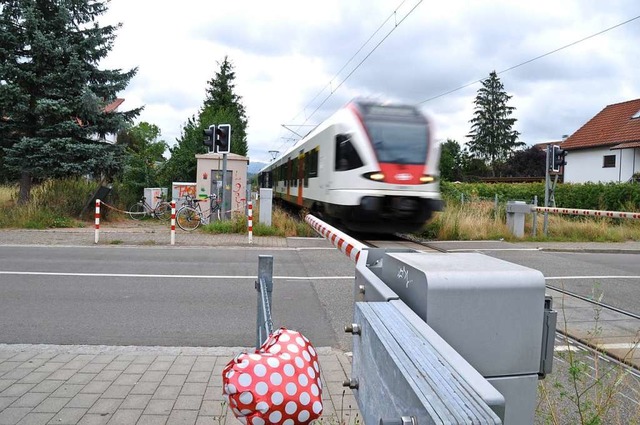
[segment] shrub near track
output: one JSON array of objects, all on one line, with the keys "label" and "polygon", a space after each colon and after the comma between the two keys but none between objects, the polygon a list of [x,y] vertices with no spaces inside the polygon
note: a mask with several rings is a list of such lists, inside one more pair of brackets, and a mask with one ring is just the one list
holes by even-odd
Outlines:
[{"label": "shrub near track", "polygon": [[[555,196],[556,203],[559,207],[570,208],[604,210],[615,211],[640,211],[640,184],[634,183],[595,183],[573,184],[565,183],[556,185]],[[538,196],[538,205],[544,205],[544,183],[497,183],[493,184],[485,183],[459,183],[441,182],[441,189],[444,199],[455,201],[461,199],[461,194],[466,199],[475,199],[494,200],[496,193],[500,202],[505,202],[511,200],[518,200],[532,202],[534,196]]]}]

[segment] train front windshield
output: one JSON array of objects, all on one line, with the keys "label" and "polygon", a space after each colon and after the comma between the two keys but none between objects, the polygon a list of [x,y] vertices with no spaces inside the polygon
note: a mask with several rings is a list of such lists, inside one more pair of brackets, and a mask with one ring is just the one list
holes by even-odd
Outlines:
[{"label": "train front windshield", "polygon": [[428,128],[426,123],[417,123],[367,120],[367,125],[373,146],[380,162],[385,163],[412,164],[424,164],[426,160],[428,144]]},{"label": "train front windshield", "polygon": [[422,164],[426,163],[429,138],[429,131],[428,122],[420,112],[413,106],[403,106],[379,105],[363,102],[358,104],[368,134],[379,161],[383,163],[410,164]]}]

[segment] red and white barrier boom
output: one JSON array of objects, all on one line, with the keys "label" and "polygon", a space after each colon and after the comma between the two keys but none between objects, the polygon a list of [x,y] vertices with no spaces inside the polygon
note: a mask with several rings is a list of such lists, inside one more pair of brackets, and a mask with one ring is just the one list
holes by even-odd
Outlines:
[{"label": "red and white barrier boom", "polygon": [[337,229],[325,223],[314,216],[309,214],[305,217],[305,221],[317,232],[328,240],[342,252],[346,254],[352,260],[357,263],[361,252],[366,246],[360,242],[349,236]]},{"label": "red and white barrier boom", "polygon": [[565,208],[541,207],[533,207],[533,210],[537,212],[544,212],[557,214],[576,215],[595,217],[622,218],[625,219],[640,219],[640,213],[628,212],[604,211],[596,210]]}]

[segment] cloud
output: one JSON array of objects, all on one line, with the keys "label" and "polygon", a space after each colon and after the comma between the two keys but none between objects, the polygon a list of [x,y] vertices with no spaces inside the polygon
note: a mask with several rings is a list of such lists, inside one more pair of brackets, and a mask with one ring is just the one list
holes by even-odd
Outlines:
[{"label": "cloud", "polygon": [[[293,133],[282,127],[282,123],[303,134],[355,97],[370,97],[418,104],[432,119],[437,139],[465,140],[473,110],[473,102],[480,83],[471,84],[495,71],[505,70],[638,15],[637,0],[615,0],[606,3],[575,0],[526,2],[488,0],[481,2],[450,0],[444,3],[409,1],[395,3],[358,0],[346,2],[336,0],[305,2],[286,0],[275,3],[253,1],[213,3],[202,0],[184,0],[178,3],[142,1],[111,0],[108,21],[124,23],[105,66],[126,69],[138,66],[140,70],[124,93],[126,109],[146,105],[140,119],[159,125],[167,142],[180,136],[180,125],[197,112],[205,98],[205,88],[226,55],[235,66],[237,91],[247,111],[249,155],[255,160],[269,160],[268,150],[284,150],[291,146]],[[640,61],[635,44],[640,37],[640,19],[499,75],[515,107],[516,127],[526,143],[557,139],[574,131],[608,104],[640,97],[640,82],[636,76]]]}]

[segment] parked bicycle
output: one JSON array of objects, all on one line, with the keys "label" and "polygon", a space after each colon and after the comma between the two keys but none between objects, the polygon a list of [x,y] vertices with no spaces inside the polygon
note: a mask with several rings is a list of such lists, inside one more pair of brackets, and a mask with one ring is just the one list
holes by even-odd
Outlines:
[{"label": "parked bicycle", "polygon": [[176,222],[181,229],[187,231],[192,231],[198,228],[202,223],[206,224],[210,222],[211,216],[219,220],[221,219],[221,207],[216,195],[212,194],[207,197],[209,201],[209,209],[206,214],[201,210],[200,203],[204,201],[203,199],[188,198],[185,203],[176,214]]},{"label": "parked bicycle", "polygon": [[161,200],[157,203],[155,208],[153,208],[146,202],[146,198],[144,196],[127,210],[130,217],[135,220],[140,220],[145,217],[148,216],[161,220],[168,220],[171,214],[171,204],[165,200],[161,196],[157,196],[156,199]]}]

